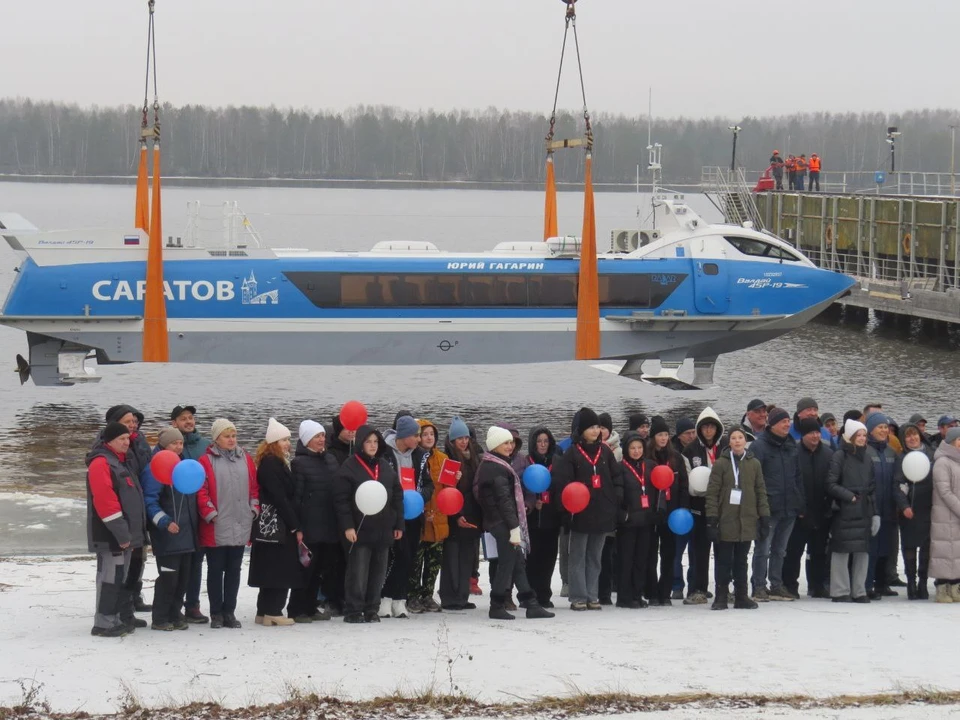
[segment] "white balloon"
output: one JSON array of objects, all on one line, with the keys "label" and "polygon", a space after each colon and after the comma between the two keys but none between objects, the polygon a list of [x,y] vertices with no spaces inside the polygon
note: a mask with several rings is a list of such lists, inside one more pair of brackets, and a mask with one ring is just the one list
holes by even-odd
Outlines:
[{"label": "white balloon", "polygon": [[369,480],[362,483],[358,488],[356,492],[355,499],[357,505],[363,515],[375,515],[381,512],[386,505],[388,498],[386,488],[382,483],[373,480]]},{"label": "white balloon", "polygon": [[688,476],[690,493],[693,496],[701,496],[705,495],[707,490],[711,473],[711,469],[703,465],[692,469]]},{"label": "white balloon", "polygon": [[905,477],[910,481],[915,483],[924,480],[929,473],[931,464],[929,458],[923,451],[917,450],[907,453],[904,457],[902,463],[902,469]]}]

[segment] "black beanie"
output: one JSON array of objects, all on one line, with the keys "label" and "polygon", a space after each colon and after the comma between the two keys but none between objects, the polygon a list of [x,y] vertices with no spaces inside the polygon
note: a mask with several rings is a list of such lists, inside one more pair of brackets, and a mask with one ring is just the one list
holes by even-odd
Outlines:
[{"label": "black beanie", "polygon": [[613,431],[612,419],[609,413],[604,412],[599,414],[598,418],[600,426],[607,429],[611,434]]},{"label": "black beanie", "polygon": [[819,422],[815,419],[811,418],[801,419],[797,427],[797,428],[801,436],[805,435],[812,432],[820,432],[821,428]]},{"label": "black beanie", "polygon": [[339,414],[333,416],[332,420],[333,432],[334,437],[339,437],[340,433],[344,430]]},{"label": "black beanie", "polygon": [[768,414],[767,422],[767,426],[771,427],[786,419],[790,419],[790,416],[788,412],[782,408],[777,407]]},{"label": "black beanie", "polygon": [[650,425],[650,420],[645,414],[641,413],[630,414],[629,423],[630,430],[636,430],[645,425]]},{"label": "black beanie", "polygon": [[118,422],[110,422],[103,431],[102,436],[103,443],[108,443],[125,434],[129,434],[129,429],[124,425]]},{"label": "black beanie", "polygon": [[577,426],[578,434],[582,435],[586,429],[594,426],[598,426],[601,424],[598,415],[591,409],[586,407],[580,408]]},{"label": "black beanie", "polygon": [[652,420],[650,431],[650,436],[654,437],[659,434],[665,432],[669,434],[670,431],[665,419],[659,416],[655,416]]},{"label": "black beanie", "polygon": [[696,424],[693,419],[686,417],[681,417],[676,424],[676,435],[679,435],[685,432],[696,429]]}]

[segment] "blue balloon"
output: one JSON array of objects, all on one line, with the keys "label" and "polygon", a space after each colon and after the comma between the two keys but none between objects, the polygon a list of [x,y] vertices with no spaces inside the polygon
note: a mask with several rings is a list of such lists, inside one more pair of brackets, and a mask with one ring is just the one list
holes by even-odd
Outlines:
[{"label": "blue balloon", "polygon": [[683,508],[679,508],[671,512],[668,518],[668,525],[671,531],[677,535],[686,535],[693,529],[694,521],[692,513],[688,510]]},{"label": "blue balloon", "polygon": [[403,494],[404,520],[412,520],[420,516],[424,510],[424,502],[420,493],[414,490],[405,490]]},{"label": "blue balloon", "polygon": [[180,462],[175,466],[172,475],[173,485],[176,490],[185,495],[195,494],[202,486],[205,480],[205,471],[202,465],[195,460],[187,459]]},{"label": "blue balloon", "polygon": [[527,467],[524,471],[522,479],[524,485],[531,493],[541,493],[547,491],[551,484],[551,473],[544,465],[534,464]]}]

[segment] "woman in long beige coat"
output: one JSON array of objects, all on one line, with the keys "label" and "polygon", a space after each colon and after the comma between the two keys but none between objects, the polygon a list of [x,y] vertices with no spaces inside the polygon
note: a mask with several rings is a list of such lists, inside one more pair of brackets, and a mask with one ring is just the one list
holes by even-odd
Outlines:
[{"label": "woman in long beige coat", "polygon": [[931,557],[929,567],[929,576],[936,579],[936,602],[960,602],[960,428],[952,428],[936,451],[933,472],[934,490],[931,529]]}]

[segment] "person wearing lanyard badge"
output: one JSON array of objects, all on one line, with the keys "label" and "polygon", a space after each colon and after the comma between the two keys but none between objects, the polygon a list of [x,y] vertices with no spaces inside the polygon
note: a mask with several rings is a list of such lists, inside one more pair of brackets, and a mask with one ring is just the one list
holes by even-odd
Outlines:
[{"label": "person wearing lanyard badge", "polygon": [[653,528],[656,522],[656,512],[658,492],[650,480],[655,464],[644,458],[644,440],[637,432],[628,432],[623,439],[627,454],[622,461],[623,471],[624,505],[622,510],[616,537],[618,555],[619,577],[616,607],[631,609],[647,608],[648,604],[642,596],[646,579],[649,550]]},{"label": "person wearing lanyard badge", "polygon": [[[404,526],[403,507],[403,492],[397,475],[381,454],[386,448],[381,435],[375,428],[365,425],[358,429],[356,452],[343,463],[335,485],[334,497],[339,527],[344,539],[347,562],[345,577],[344,621],[350,623],[379,622],[380,591],[386,577],[389,550],[394,541],[402,539]],[[361,484],[370,480],[380,482],[386,487],[388,500],[385,508],[375,515],[363,515],[355,501],[356,492]]]},{"label": "person wearing lanyard badge", "polygon": [[728,609],[729,587],[732,574],[734,584],[736,609],[755,609],[759,606],[748,595],[747,558],[751,543],[766,536],[769,532],[770,509],[761,464],[747,448],[746,434],[742,429],[736,428],[729,434],[729,444],[712,468],[706,496],[705,510],[709,538],[715,545],[715,597],[712,610]]},{"label": "person wearing lanyard badge", "polygon": [[601,434],[599,419],[596,413],[587,407],[579,411],[578,428],[579,440],[554,462],[553,475],[560,493],[569,484],[579,482],[586,486],[590,494],[589,503],[583,511],[567,516],[569,525],[569,597],[571,610],[602,610],[599,600],[599,579],[603,546],[606,533],[615,531],[623,497],[622,471],[611,450],[600,440]]}]

